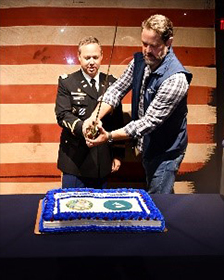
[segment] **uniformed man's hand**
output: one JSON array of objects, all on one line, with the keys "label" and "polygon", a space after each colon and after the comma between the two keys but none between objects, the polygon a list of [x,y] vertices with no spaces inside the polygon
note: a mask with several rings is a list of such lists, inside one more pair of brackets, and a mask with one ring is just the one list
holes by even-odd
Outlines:
[{"label": "uniformed man's hand", "polygon": [[89,117],[91,118],[86,119],[83,124],[82,129],[83,134],[85,138],[94,139],[98,136],[98,127],[103,125],[102,124],[100,120],[98,120],[96,121],[93,117]]},{"label": "uniformed man's hand", "polygon": [[98,127],[98,136],[94,139],[88,138],[90,137],[85,137],[87,146],[90,148],[107,142],[108,140],[108,132],[100,125],[96,126]]},{"label": "uniformed man's hand", "polygon": [[94,118],[92,117],[90,117],[83,122],[82,131],[85,138],[86,135],[86,129],[90,127],[92,124],[94,120]]},{"label": "uniformed man's hand", "polygon": [[112,168],[111,172],[114,173],[112,172],[117,172],[119,169],[121,165],[121,163],[120,159],[116,158],[114,158],[112,162]]}]

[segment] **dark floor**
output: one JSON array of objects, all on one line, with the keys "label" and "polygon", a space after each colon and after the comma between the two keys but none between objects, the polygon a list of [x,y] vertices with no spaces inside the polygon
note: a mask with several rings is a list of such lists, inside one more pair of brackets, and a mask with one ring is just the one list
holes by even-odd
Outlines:
[{"label": "dark floor", "polygon": [[220,273],[224,273],[223,269],[224,257],[218,257],[213,258],[209,257],[200,257],[174,258],[170,257],[142,258],[127,258],[123,257],[115,258],[100,258],[96,257],[81,258],[68,259],[66,258],[44,259],[2,259],[0,262],[1,266],[0,275],[2,280],[21,279],[40,280],[44,279],[49,280],[86,279],[125,280],[156,279],[176,279],[180,280],[191,279],[221,279]]}]

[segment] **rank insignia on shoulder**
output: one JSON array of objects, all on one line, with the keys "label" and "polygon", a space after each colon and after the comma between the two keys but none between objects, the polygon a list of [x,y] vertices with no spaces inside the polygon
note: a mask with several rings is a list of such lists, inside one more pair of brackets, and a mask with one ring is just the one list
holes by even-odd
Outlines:
[{"label": "rank insignia on shoulder", "polygon": [[62,79],[66,79],[68,76],[68,74],[63,74],[60,76]]}]

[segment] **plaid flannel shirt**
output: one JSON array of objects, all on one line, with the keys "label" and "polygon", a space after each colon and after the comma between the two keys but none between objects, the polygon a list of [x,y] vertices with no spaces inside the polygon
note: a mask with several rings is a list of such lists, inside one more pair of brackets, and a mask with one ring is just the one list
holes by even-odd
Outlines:
[{"label": "plaid flannel shirt", "polygon": [[[145,90],[141,90],[140,95],[139,109],[138,113],[139,119],[134,121],[129,122],[124,128],[125,132],[131,137],[138,138],[137,145],[138,150],[142,153],[143,147],[143,136],[150,133],[163,123],[172,113],[182,99],[187,93],[189,86],[186,77],[184,73],[176,73],[164,81],[160,86],[154,98],[148,107],[144,115],[143,96]],[[108,104],[115,108],[126,94],[129,92],[132,87],[134,64],[134,58],[129,64],[125,71],[117,81],[108,88],[103,97],[103,102]]]}]

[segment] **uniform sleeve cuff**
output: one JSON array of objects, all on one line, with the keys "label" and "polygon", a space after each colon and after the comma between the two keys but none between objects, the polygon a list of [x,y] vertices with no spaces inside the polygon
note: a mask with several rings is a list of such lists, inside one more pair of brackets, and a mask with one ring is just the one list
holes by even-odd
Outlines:
[{"label": "uniform sleeve cuff", "polygon": [[76,136],[80,137],[83,136],[82,130],[83,122],[84,121],[79,120],[75,125],[73,132]]}]

